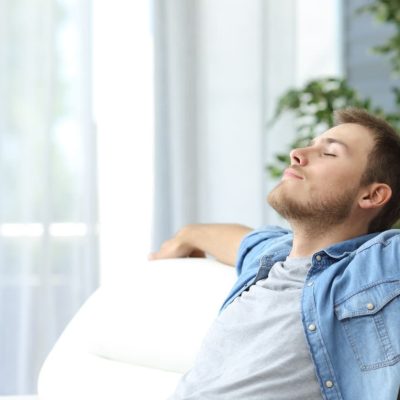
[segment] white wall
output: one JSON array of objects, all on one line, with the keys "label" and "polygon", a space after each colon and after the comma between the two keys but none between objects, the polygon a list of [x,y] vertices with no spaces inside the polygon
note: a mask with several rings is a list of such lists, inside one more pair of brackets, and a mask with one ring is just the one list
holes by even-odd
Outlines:
[{"label": "white wall", "polygon": [[265,171],[265,166],[277,151],[285,149],[293,136],[293,124],[289,116],[284,118],[272,127],[266,125],[273,114],[278,97],[289,87],[299,85],[312,78],[329,75],[338,75],[341,71],[341,59],[339,1],[295,0],[272,1],[254,0],[250,2],[245,0],[202,0],[197,2],[197,57],[196,70],[197,76],[198,182],[197,190],[198,212],[197,218],[199,222],[218,221],[232,221],[257,226],[267,223],[283,223],[267,205],[265,199],[268,191],[275,185]]},{"label": "white wall", "polygon": [[203,222],[211,221],[226,222],[239,222],[255,226],[262,220],[263,200],[263,173],[262,169],[263,151],[263,137],[262,133],[263,119],[263,54],[262,50],[263,38],[263,1],[227,0],[203,0],[198,2],[197,64],[198,108],[198,150],[199,154],[198,185],[198,221]]}]

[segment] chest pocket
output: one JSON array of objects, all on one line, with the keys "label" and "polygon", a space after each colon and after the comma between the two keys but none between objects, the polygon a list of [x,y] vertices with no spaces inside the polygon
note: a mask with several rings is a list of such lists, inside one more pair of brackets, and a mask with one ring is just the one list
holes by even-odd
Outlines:
[{"label": "chest pocket", "polygon": [[335,313],[337,317],[341,322],[353,351],[356,358],[360,366],[361,370],[369,370],[376,369],[395,364],[400,361],[400,279],[377,282],[357,293],[347,297],[343,300],[339,301],[335,306]]}]

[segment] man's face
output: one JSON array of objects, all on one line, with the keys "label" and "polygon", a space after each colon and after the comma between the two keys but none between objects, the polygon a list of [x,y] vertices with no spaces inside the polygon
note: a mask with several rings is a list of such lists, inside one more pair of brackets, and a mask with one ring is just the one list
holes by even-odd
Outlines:
[{"label": "man's face", "polygon": [[368,157],[374,145],[373,137],[369,131],[361,125],[350,123],[345,123],[332,128],[316,138],[308,147],[296,149],[291,152],[291,166],[285,170],[281,181],[268,196],[268,201],[273,208],[284,217],[290,221],[312,220],[321,224],[337,224],[342,222],[346,219],[357,202],[360,186],[360,181],[367,164]]}]

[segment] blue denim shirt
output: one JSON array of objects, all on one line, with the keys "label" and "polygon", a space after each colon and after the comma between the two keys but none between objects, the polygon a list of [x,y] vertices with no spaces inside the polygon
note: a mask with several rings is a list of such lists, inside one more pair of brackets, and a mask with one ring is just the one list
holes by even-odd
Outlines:
[{"label": "blue denim shirt", "polygon": [[[323,397],[329,400],[397,400],[400,383],[400,230],[391,230],[376,234],[369,234],[336,244],[315,253],[312,257],[312,265],[307,275],[302,294],[301,315],[304,332],[314,364]],[[239,277],[222,307],[221,311],[258,280],[266,278],[275,262],[285,260],[291,249],[293,236],[290,231],[277,227],[266,227],[247,234],[240,245],[236,268]]]}]

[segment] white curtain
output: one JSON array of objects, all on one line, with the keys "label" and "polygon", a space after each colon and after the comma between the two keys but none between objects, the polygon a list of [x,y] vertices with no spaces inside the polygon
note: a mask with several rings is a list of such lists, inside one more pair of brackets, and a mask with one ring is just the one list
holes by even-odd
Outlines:
[{"label": "white curtain", "polygon": [[155,109],[156,113],[155,126],[155,167],[153,245],[154,249],[158,248],[163,241],[170,237],[184,224],[190,222],[195,222],[197,218],[197,168],[198,164],[197,137],[197,98],[196,57],[197,45],[196,34],[197,30],[196,9],[196,2],[191,0],[187,1],[177,0],[166,2],[162,0],[154,0],[155,74]]},{"label": "white curtain", "polygon": [[97,230],[95,136],[92,120],[91,100],[91,6],[89,0],[0,0],[0,328],[0,395],[35,393],[37,377],[41,364],[65,325],[80,305],[97,286]]}]

